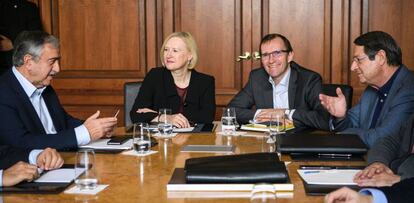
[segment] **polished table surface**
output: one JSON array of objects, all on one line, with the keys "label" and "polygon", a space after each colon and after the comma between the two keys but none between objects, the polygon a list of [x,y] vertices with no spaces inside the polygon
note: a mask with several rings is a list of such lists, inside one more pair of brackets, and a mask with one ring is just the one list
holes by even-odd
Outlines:
[{"label": "polished table surface", "polygon": [[[206,198],[200,197],[194,198],[178,196],[167,192],[166,186],[175,168],[183,168],[186,159],[194,157],[213,156],[218,154],[206,153],[192,153],[180,152],[182,147],[189,144],[218,145],[236,145],[235,154],[239,154],[255,152],[267,152],[273,150],[273,146],[266,143],[267,138],[263,137],[263,133],[248,132],[246,136],[222,136],[214,133],[180,134],[171,139],[158,139],[159,144],[151,149],[158,151],[158,153],[143,157],[130,156],[118,154],[96,154],[96,164],[99,182],[101,184],[110,184],[107,188],[96,195],[71,195],[62,193],[54,195],[14,194],[7,194],[3,195],[3,202],[250,202],[249,197],[232,197]],[[323,196],[307,196],[304,191],[303,185],[301,179],[296,171],[300,165],[365,165],[364,161],[353,161],[307,162],[302,161],[300,162],[292,162],[287,166],[290,178],[294,186],[294,192],[283,198],[277,198],[277,202],[323,202]],[[66,163],[75,163],[75,153],[62,153]],[[290,161],[289,156],[282,155],[282,161]],[[123,134],[123,128],[118,128],[116,134]]]}]

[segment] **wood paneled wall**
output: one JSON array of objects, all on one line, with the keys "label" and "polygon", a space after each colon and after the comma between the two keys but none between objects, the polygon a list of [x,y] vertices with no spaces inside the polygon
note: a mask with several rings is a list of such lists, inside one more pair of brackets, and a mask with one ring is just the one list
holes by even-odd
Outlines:
[{"label": "wood paneled wall", "polygon": [[53,83],[65,108],[73,115],[84,119],[98,109],[106,115],[111,115],[118,109],[123,109],[123,83],[130,81],[141,81],[150,68],[160,65],[158,53],[164,38],[174,31],[190,31],[198,43],[200,55],[198,70],[214,76],[216,80],[216,100],[218,105],[217,118],[221,114],[220,110],[247,81],[250,70],[260,66],[259,60],[247,60],[236,62],[237,57],[245,53],[258,51],[260,40],[265,34],[275,32],[283,34],[289,38],[295,51],[295,61],[302,65],[320,73],[326,83],[342,83],[352,85],[355,89],[354,104],[358,99],[365,86],[360,84],[357,77],[350,72],[349,68],[353,52],[353,40],[362,33],[374,30],[383,30],[393,35],[402,47],[404,64],[414,69],[414,21],[414,15],[411,11],[414,7],[414,1],[396,0],[229,0],[52,0],[31,0],[39,5],[45,30],[58,36],[61,41],[62,71]]}]

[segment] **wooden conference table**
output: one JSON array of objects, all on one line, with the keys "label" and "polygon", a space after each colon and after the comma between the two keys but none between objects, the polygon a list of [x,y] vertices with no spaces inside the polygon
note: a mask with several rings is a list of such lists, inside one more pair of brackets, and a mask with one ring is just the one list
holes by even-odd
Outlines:
[{"label": "wooden conference table", "polygon": [[[198,134],[179,134],[174,138],[165,140],[160,138],[157,146],[153,147],[158,153],[143,157],[130,156],[117,154],[96,154],[96,164],[99,182],[101,184],[110,184],[107,188],[96,195],[70,195],[62,193],[54,195],[24,194],[8,194],[2,195],[3,202],[103,202],[211,202],[250,202],[249,197],[210,197],[206,198],[204,197],[190,198],[177,195],[166,190],[166,186],[175,168],[183,168],[186,159],[194,157],[213,156],[217,154],[209,153],[190,153],[180,152],[182,147],[189,144],[193,144],[224,145],[231,144],[236,146],[235,154],[240,154],[254,152],[268,152],[271,147],[261,133],[248,132],[249,137],[245,136],[240,137],[222,136],[214,133]],[[297,170],[299,165],[364,165],[364,161],[353,161],[341,162],[337,161],[323,162],[291,162],[287,167],[291,180],[294,185],[294,192],[283,198],[277,198],[277,203],[286,202],[323,202],[323,196],[307,196],[304,191],[303,184],[296,170]],[[66,163],[74,163],[75,159],[75,153],[62,153]],[[283,155],[282,161],[290,161],[289,156]],[[116,134],[122,134],[124,129],[119,127]]]}]

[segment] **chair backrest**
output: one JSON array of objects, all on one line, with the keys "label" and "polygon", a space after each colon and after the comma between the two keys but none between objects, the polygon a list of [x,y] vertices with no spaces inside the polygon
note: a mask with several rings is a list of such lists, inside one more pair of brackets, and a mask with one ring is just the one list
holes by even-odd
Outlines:
[{"label": "chair backrest", "polygon": [[353,89],[352,86],[341,84],[323,84],[322,87],[322,93],[331,96],[337,96],[336,92],[336,88],[339,87],[340,87],[346,99],[347,105],[347,109],[349,109],[353,106],[352,105]]},{"label": "chair backrest", "polygon": [[124,126],[126,127],[131,125],[132,123],[131,119],[130,118],[130,112],[137,96],[139,92],[140,88],[142,84],[141,82],[128,82],[124,84]]}]

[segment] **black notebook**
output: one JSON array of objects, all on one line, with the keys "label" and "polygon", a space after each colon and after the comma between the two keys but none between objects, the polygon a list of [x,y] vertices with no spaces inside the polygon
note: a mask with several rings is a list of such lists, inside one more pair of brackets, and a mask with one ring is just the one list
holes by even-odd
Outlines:
[{"label": "black notebook", "polygon": [[355,156],[360,156],[366,154],[368,149],[358,135],[350,134],[330,134],[298,133],[293,134],[283,134],[277,135],[277,144],[278,150],[282,153],[288,153],[295,156],[316,156],[317,158],[338,159],[344,160],[351,159]]},{"label": "black notebook", "polygon": [[185,165],[185,175],[187,183],[256,183],[260,182],[275,183],[282,183],[288,181],[288,174],[284,162],[280,162],[276,153],[253,153],[251,154],[232,155],[195,158],[187,159]]}]

